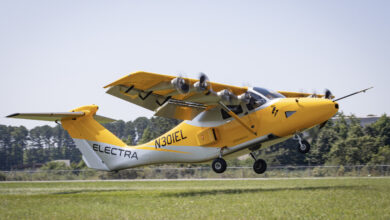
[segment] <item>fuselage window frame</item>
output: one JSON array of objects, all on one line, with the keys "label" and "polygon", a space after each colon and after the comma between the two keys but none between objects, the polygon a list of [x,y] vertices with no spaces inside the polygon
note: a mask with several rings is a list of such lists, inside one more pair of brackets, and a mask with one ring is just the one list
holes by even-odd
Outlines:
[{"label": "fuselage window frame", "polygon": [[277,92],[267,89],[259,87],[253,87],[253,91],[254,91],[259,94],[260,94],[270,100],[280,98],[284,98],[286,97],[281,94]]},{"label": "fuselage window frame", "polygon": [[248,111],[250,111],[254,110],[258,108],[266,103],[267,103],[267,99],[260,95],[255,92],[249,91],[249,92],[251,96],[250,102],[247,104],[246,105]]},{"label": "fuselage window frame", "polygon": [[[243,113],[244,112],[242,107],[241,104],[239,105],[227,105],[227,107],[237,115],[239,115]],[[225,110],[221,108],[221,115],[223,120],[225,120],[231,118],[231,117]]]}]

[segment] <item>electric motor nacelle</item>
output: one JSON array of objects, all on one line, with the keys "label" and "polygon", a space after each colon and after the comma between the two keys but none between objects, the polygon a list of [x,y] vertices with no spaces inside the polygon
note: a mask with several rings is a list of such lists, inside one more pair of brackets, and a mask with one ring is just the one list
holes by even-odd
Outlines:
[{"label": "electric motor nacelle", "polygon": [[196,91],[200,92],[204,92],[204,91],[208,90],[209,85],[207,81],[208,81],[208,77],[203,73],[202,72],[199,78],[199,81],[195,82],[193,86],[196,90]]},{"label": "electric motor nacelle", "polygon": [[222,90],[218,92],[217,91],[217,95],[221,100],[223,102],[229,104],[234,104],[232,103],[236,100],[238,100],[237,96],[235,95],[230,91],[226,89]]},{"label": "electric motor nacelle", "polygon": [[178,77],[171,80],[171,83],[178,92],[182,94],[188,93],[190,88],[189,84],[185,81],[186,80],[180,77]]},{"label": "electric motor nacelle", "polygon": [[250,98],[251,98],[250,94],[246,92],[238,96],[237,96],[233,93],[230,91],[226,89],[223,90],[217,93],[217,96],[220,97],[221,101],[225,103],[226,104],[234,105],[238,105],[241,103],[247,104],[250,102]]},{"label": "electric motor nacelle", "polygon": [[249,93],[247,92],[244,93],[238,96],[238,101],[239,99],[241,103],[242,102],[246,104],[249,104],[251,97]]}]

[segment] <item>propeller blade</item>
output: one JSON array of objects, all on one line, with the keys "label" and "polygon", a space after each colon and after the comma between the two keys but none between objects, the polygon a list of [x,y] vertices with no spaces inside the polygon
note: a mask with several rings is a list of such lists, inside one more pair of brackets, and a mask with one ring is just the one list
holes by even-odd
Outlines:
[{"label": "propeller blade", "polygon": [[[199,77],[199,81],[194,84],[194,87],[197,88],[198,91],[206,91],[208,89],[209,85],[208,80],[209,82],[207,75],[201,72]],[[211,86],[210,89],[211,91]]]},{"label": "propeller blade", "polygon": [[327,124],[328,120],[324,122],[319,125],[319,129],[321,129]]},{"label": "propeller blade", "polygon": [[189,92],[189,88],[190,88],[188,83],[185,79],[180,76],[181,77],[178,77],[172,80],[171,82],[177,90],[179,93],[184,94]]},{"label": "propeller blade", "polygon": [[328,89],[326,89],[325,94],[325,98],[327,99],[331,99],[332,95],[331,91]]},{"label": "propeller blade", "polygon": [[203,84],[208,81],[208,78],[206,74],[202,72],[200,74],[199,80],[201,85],[202,84]]}]

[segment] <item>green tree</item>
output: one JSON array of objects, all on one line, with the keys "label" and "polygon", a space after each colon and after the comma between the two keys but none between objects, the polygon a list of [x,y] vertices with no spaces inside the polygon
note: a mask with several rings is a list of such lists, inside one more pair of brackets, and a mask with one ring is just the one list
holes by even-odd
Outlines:
[{"label": "green tree", "polygon": [[3,170],[8,170],[10,167],[10,161],[9,163],[10,157],[10,152],[11,140],[10,127],[8,127],[4,125],[0,125],[0,169]]},{"label": "green tree", "polygon": [[330,126],[326,126],[318,133],[318,137],[314,138],[315,142],[312,142],[311,147],[310,153],[308,155],[308,161],[309,159],[311,165],[321,165],[325,164],[328,158],[328,154],[336,140],[338,139],[336,131]]},{"label": "green tree", "polygon": [[369,163],[370,164],[377,164],[386,165],[390,164],[390,146],[388,145],[380,147],[379,146],[378,153],[374,154],[371,159]]},{"label": "green tree", "polygon": [[135,136],[134,141],[135,143],[139,142],[142,138],[144,131],[150,124],[151,123],[150,120],[145,117],[139,117],[133,122],[135,129]]},{"label": "green tree", "polygon": [[144,131],[144,132],[141,139],[139,140],[138,144],[141,144],[146,143],[151,140],[152,140],[154,136],[153,133],[149,127],[147,127]]},{"label": "green tree", "polygon": [[12,168],[16,168],[20,167],[23,163],[23,152],[27,144],[26,142],[27,142],[28,131],[25,127],[21,126],[19,127],[13,127],[12,131],[11,132],[12,139],[10,152],[9,159],[10,159],[9,166]]}]

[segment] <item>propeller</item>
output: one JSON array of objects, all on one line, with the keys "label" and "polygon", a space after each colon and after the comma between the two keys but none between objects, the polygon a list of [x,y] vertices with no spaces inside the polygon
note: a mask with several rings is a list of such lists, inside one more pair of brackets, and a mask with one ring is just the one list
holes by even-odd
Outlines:
[{"label": "propeller", "polygon": [[206,83],[207,80],[208,82],[208,78],[206,74],[202,72],[201,71],[199,78],[200,83],[202,84]]},{"label": "propeller", "polygon": [[[194,84],[194,86],[197,90],[201,92],[202,91],[206,91],[208,89],[209,85],[208,80],[209,82],[209,80],[206,74],[205,74],[201,72],[199,77],[199,81]],[[210,89],[211,91],[211,86]]]},{"label": "propeller", "polygon": [[232,92],[227,89],[224,89],[224,90],[217,92],[217,94],[221,99],[222,100],[225,102],[230,103],[232,102],[235,96]]},{"label": "propeller", "polygon": [[[328,89],[325,90],[325,94],[324,98],[326,99],[330,99],[331,101],[332,95],[332,94],[330,90]],[[327,124],[328,120],[327,120],[323,122],[319,125],[319,129],[321,129]]]},{"label": "propeller", "polygon": [[173,79],[171,82],[177,90],[178,92],[183,94],[188,93],[190,88],[189,84],[185,79],[180,76],[178,77]]},{"label": "propeller", "polygon": [[[332,100],[332,94],[330,90],[328,89],[325,90],[325,94],[324,98],[329,99],[333,101],[334,102],[344,99],[349,97],[360,93],[365,92],[368,90],[373,88],[374,87],[370,87],[365,89],[364,89],[350,94],[342,97],[340,98],[334,99]],[[324,121],[326,122],[321,123],[319,126],[320,129],[324,127],[328,121]]]},{"label": "propeller", "polygon": [[330,90],[328,89],[325,90],[325,94],[324,98],[327,99],[331,99],[332,98],[332,94]]},{"label": "propeller", "polygon": [[321,129],[327,124],[328,120],[327,120],[319,125],[319,129]]},{"label": "propeller", "polygon": [[313,94],[309,97],[313,98],[317,98],[318,96],[316,91],[315,90],[311,93]]}]

